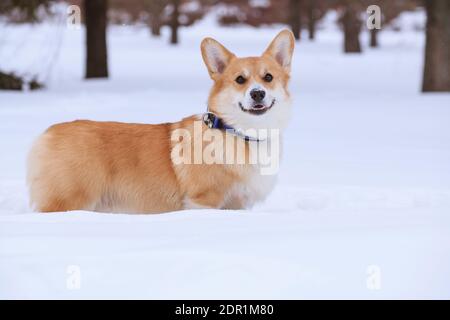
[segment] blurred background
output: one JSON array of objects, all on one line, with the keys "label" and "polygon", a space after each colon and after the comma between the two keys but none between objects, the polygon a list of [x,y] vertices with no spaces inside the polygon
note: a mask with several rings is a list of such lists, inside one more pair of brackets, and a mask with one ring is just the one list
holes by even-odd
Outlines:
[{"label": "blurred background", "polygon": [[[109,25],[119,29],[148,29],[148,37],[176,46],[181,42],[190,40],[182,38],[193,26],[202,24],[202,20],[214,21],[217,26],[233,28],[240,26],[250,26],[256,29],[266,26],[275,25],[289,27],[298,41],[314,42],[326,28],[339,30],[342,35],[342,53],[364,53],[365,49],[383,50],[379,33],[386,29],[401,33],[413,29],[417,34],[426,32],[426,48],[423,52],[423,64],[422,91],[450,91],[450,70],[449,63],[450,29],[448,1],[444,0],[226,0],[77,0],[70,1],[49,0],[3,0],[0,5],[0,89],[11,90],[38,89],[48,84],[51,70],[57,59],[63,42],[68,36],[64,28],[86,28],[85,53],[83,64],[85,78],[109,78],[108,56],[114,48],[108,46],[107,30]],[[380,9],[382,27],[368,29],[368,20],[374,5]],[[32,42],[36,45],[33,49],[33,58],[15,61],[20,66],[11,66],[10,60],[16,60]],[[417,20],[408,25],[402,19],[403,13],[416,13]],[[43,39],[37,39],[37,25],[45,29]],[[28,26],[19,32],[12,33],[11,29],[20,25]],[[209,24],[203,24],[203,28],[209,28]]]}]

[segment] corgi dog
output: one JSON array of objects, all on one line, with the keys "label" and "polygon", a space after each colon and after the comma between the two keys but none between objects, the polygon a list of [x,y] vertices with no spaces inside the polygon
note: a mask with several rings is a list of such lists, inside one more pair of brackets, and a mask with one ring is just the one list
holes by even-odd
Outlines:
[{"label": "corgi dog", "polygon": [[[174,123],[154,124],[139,124],[80,120],[52,125],[35,142],[29,154],[27,178],[32,208],[40,212],[56,212],[78,210],[125,213],[159,213],[187,209],[205,208],[226,209],[245,209],[266,198],[274,186],[276,173],[262,174],[260,163],[251,162],[251,150],[265,144],[278,152],[274,156],[279,157],[279,148],[275,146],[273,135],[261,135],[258,130],[278,130],[277,138],[281,137],[290,117],[291,102],[288,86],[295,39],[290,31],[283,30],[276,36],[262,55],[258,57],[238,58],[213,38],[205,38],[201,44],[201,53],[213,83],[208,100],[208,112],[203,115],[194,115]],[[203,161],[202,156],[208,153],[206,149],[215,151],[210,153],[216,161]],[[202,153],[196,152],[196,147],[205,148]]]}]

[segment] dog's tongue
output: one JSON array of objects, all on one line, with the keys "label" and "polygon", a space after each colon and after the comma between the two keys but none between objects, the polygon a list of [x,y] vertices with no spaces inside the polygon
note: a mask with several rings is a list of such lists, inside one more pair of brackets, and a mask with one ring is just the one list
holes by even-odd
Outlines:
[{"label": "dog's tongue", "polygon": [[259,105],[255,105],[254,104],[253,109],[263,109],[264,107],[264,105],[258,104]]}]

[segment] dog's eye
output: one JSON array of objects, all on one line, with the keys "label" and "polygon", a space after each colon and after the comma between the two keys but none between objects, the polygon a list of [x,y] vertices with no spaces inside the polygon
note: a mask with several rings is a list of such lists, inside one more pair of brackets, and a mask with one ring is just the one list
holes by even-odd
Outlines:
[{"label": "dog's eye", "polygon": [[247,81],[246,80],[243,76],[239,76],[234,80],[239,84],[243,84]]},{"label": "dog's eye", "polygon": [[271,82],[273,80],[273,76],[269,73],[267,73],[264,77],[264,81],[269,82]]}]

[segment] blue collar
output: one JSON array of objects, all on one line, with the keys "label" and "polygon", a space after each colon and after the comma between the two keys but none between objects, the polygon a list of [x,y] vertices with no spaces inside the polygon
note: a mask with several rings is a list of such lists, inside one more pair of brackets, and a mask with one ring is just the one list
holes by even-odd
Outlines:
[{"label": "blue collar", "polygon": [[211,129],[217,129],[224,130],[233,134],[240,137],[246,141],[264,141],[257,138],[251,137],[244,134],[240,131],[228,125],[219,117],[213,113],[209,112],[205,112],[207,113],[204,113],[202,119],[206,126]]}]

